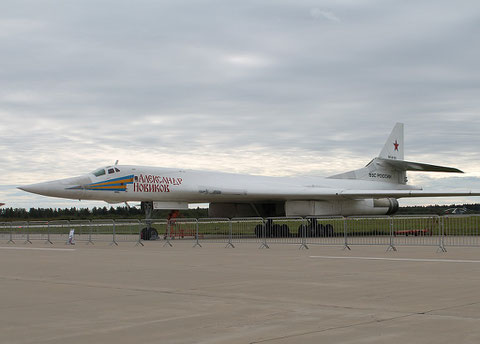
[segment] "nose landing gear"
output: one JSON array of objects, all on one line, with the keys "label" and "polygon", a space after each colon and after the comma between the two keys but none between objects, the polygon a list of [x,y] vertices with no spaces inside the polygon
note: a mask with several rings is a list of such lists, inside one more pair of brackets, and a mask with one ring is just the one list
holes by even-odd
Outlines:
[{"label": "nose landing gear", "polygon": [[142,240],[158,240],[159,236],[158,235],[158,231],[150,225],[152,225],[152,220],[153,202],[141,202],[141,206],[145,211],[145,219],[146,227],[141,230],[141,232],[140,236]]}]

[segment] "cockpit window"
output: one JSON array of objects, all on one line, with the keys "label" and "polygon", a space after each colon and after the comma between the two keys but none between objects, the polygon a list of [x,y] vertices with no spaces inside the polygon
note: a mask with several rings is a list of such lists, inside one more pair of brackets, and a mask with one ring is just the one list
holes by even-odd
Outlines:
[{"label": "cockpit window", "polygon": [[99,169],[93,172],[92,173],[97,177],[101,176],[106,174],[105,169],[101,168],[102,169]]},{"label": "cockpit window", "polygon": [[109,170],[108,168],[108,174],[110,174],[115,173],[115,172],[114,168],[110,168]]},{"label": "cockpit window", "polygon": [[121,172],[120,171],[119,169],[115,167],[115,171],[117,172]]}]

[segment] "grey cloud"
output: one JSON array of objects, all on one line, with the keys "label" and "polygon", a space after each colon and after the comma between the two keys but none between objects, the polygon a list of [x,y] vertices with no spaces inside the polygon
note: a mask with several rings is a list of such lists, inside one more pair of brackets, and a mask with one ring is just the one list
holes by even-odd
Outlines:
[{"label": "grey cloud", "polygon": [[[477,133],[480,128],[479,67],[480,48],[476,43],[480,28],[480,6],[472,0],[456,4],[447,1],[404,2],[384,1],[277,1],[267,2],[179,1],[167,3],[154,1],[90,1],[74,2],[52,1],[3,1],[0,5],[0,66],[0,136],[0,184],[20,183],[84,172],[119,158],[124,162],[174,165],[178,162],[192,166],[264,174],[334,174],[366,163],[379,152],[394,123],[400,121],[406,124],[406,158],[455,165],[474,173],[480,169]],[[235,164],[228,154],[242,157],[241,167]],[[262,155],[262,162],[253,156]]]}]

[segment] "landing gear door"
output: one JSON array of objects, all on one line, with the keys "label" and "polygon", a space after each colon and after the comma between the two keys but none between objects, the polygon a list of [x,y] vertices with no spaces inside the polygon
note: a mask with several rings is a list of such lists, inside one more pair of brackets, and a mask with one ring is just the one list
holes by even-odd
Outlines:
[{"label": "landing gear door", "polygon": [[184,210],[188,209],[188,203],[186,202],[153,202],[153,209],[172,210]]}]

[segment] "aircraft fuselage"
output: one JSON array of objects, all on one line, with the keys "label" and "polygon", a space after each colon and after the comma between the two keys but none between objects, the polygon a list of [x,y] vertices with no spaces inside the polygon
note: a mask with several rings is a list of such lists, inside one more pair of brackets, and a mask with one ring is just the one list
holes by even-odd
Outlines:
[{"label": "aircraft fuselage", "polygon": [[377,181],[338,179],[315,177],[272,177],[216,172],[140,166],[117,165],[113,173],[107,173],[113,167],[105,167],[105,174],[98,176],[92,173],[77,177],[23,186],[23,190],[47,196],[84,200],[102,200],[112,203],[130,201],[173,201],[195,203],[206,203],[218,201],[234,201],[239,202],[262,201],[278,201],[312,199],[325,200],[330,199],[335,190],[388,190],[394,189],[401,190],[419,189],[411,186]]}]

